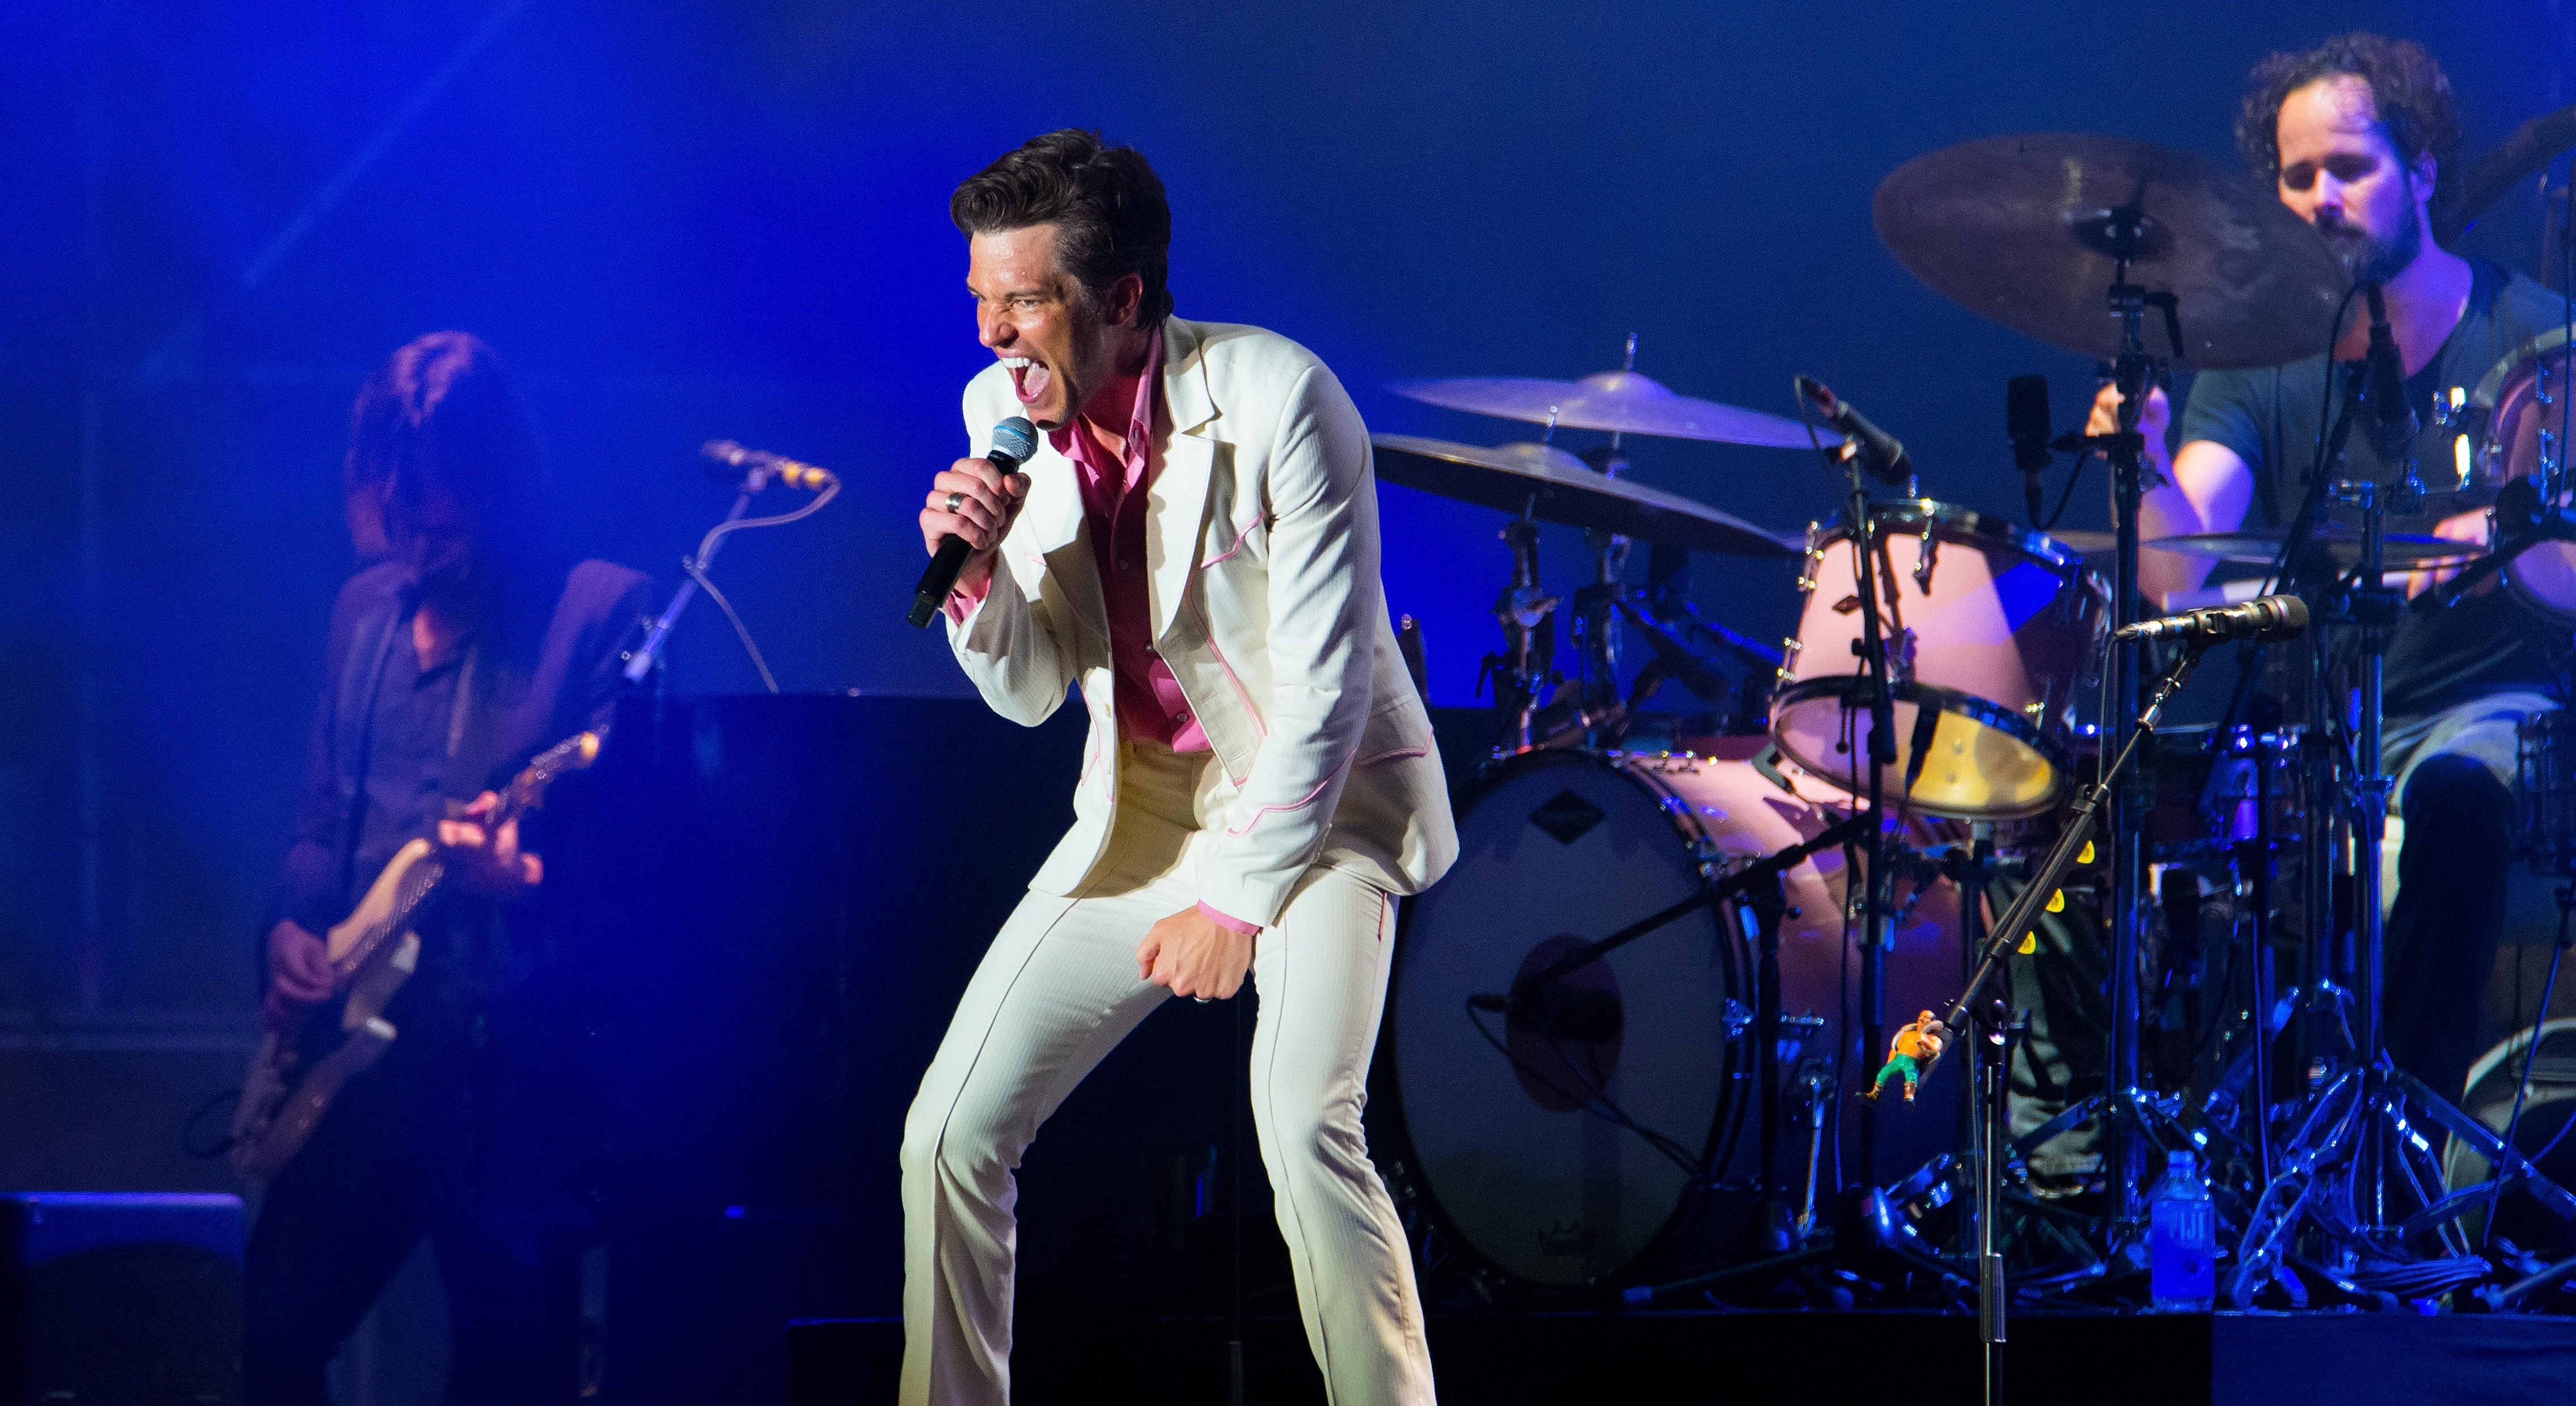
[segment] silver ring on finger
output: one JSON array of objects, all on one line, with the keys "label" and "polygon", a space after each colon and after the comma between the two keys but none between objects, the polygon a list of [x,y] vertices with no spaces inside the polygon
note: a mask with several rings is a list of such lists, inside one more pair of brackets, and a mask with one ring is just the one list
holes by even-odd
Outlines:
[{"label": "silver ring on finger", "polygon": [[1211,1002],[1212,998],[1205,996],[1194,996],[1192,999],[1197,1003],[1202,1004],[1206,1004]]},{"label": "silver ring on finger", "polygon": [[957,514],[965,499],[965,495],[960,491],[953,491],[946,497],[945,510],[952,515]]}]

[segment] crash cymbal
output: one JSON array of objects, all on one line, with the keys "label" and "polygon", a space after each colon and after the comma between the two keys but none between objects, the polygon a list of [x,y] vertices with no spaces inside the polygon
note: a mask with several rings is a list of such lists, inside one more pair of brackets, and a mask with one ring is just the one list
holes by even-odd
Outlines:
[{"label": "crash cymbal", "polygon": [[1879,185],[1873,201],[1874,227],[1898,261],[1924,283],[1984,317],[2075,352],[2105,358],[2119,354],[2121,329],[2106,300],[2116,276],[2115,248],[2129,250],[2128,280],[2155,297],[2171,294],[2183,338],[2173,345],[2161,310],[2150,305],[2143,328],[2147,351],[2202,369],[2261,367],[2321,353],[2350,276],[2323,238],[2260,184],[2204,158],[2129,139],[2087,134],[2030,134],[1983,139],[1930,153],[1902,165]]},{"label": "crash cymbal", "polygon": [[1401,435],[1373,435],[1378,478],[1444,496],[1553,522],[1730,555],[1779,558],[1802,552],[1804,543],[1768,532],[1698,501],[1599,473],[1568,452],[1543,445],[1523,443],[1487,448]]},{"label": "crash cymbal", "polygon": [[[1797,420],[1683,396],[1635,371],[1609,371],[1570,381],[1523,378],[1458,378],[1396,382],[1389,388],[1411,399],[1447,408],[1531,423],[1670,438],[1768,447],[1809,448],[1815,441]],[[1816,437],[1829,446],[1839,443],[1839,436],[1826,428]]]},{"label": "crash cymbal", "polygon": [[[2219,561],[2269,566],[2277,558],[2285,533],[2278,529],[2246,529],[2233,532],[2183,535],[2141,542],[2142,548]],[[2385,533],[2383,537],[2383,563],[2390,568],[2407,568],[2448,561],[2463,561],[2486,554],[2476,545],[2428,535]],[[2323,546],[2339,566],[2358,565],[2363,551],[2360,532],[2340,524],[2327,524],[2312,534],[2310,543]]]}]

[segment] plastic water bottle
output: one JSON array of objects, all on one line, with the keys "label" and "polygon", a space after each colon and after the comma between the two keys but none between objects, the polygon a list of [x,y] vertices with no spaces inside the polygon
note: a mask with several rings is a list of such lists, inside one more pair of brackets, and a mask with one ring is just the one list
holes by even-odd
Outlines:
[{"label": "plastic water bottle", "polygon": [[2215,1280],[2215,1216],[2211,1196],[2197,1174],[2195,1153],[2187,1150],[2168,1153],[2167,1170],[2150,1197],[2149,1261],[2152,1307],[2155,1312],[2206,1312],[2213,1307]]}]

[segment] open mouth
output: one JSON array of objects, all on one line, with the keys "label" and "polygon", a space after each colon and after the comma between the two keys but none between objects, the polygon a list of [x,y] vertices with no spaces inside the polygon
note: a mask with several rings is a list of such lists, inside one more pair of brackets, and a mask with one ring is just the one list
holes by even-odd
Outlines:
[{"label": "open mouth", "polygon": [[1051,382],[1051,371],[1044,364],[1026,357],[1009,357],[1001,359],[1012,377],[1016,396],[1024,405],[1034,404],[1043,397]]}]

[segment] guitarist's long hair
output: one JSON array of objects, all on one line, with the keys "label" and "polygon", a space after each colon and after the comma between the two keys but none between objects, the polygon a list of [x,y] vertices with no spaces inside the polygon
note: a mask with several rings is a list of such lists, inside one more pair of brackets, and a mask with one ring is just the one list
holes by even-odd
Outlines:
[{"label": "guitarist's long hair", "polygon": [[545,559],[548,485],[544,462],[526,405],[489,346],[469,333],[440,330],[416,339],[394,352],[362,388],[354,404],[343,478],[353,539],[361,558],[382,558],[394,549],[390,527],[418,508],[431,488],[444,489],[466,510],[474,534],[475,570],[506,579]]}]

